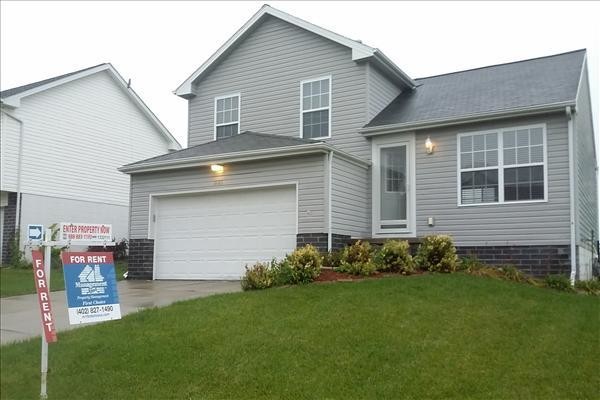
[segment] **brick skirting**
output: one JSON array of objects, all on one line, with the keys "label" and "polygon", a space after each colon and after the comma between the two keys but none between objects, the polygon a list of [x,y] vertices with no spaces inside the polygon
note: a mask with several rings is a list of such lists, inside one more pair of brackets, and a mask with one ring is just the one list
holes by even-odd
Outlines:
[{"label": "brick skirting", "polygon": [[154,239],[129,239],[128,274],[128,279],[152,280],[153,276],[153,265],[154,243]]},{"label": "brick skirting", "polygon": [[471,256],[477,257],[482,262],[489,265],[513,265],[528,275],[542,277],[547,275],[558,274],[569,275],[571,267],[570,262],[570,245],[525,245],[523,246],[457,246],[457,252],[460,257]]},{"label": "brick skirting", "polygon": [[2,245],[1,264],[7,264],[10,260],[10,256],[11,242],[15,239],[17,218],[16,214],[17,198],[17,193],[13,192],[8,193],[7,205],[4,209],[3,231],[2,236]]},{"label": "brick skirting", "polygon": [[[297,234],[297,247],[301,247],[307,244],[310,244],[314,246],[321,252],[328,252],[328,233],[303,233],[301,234]],[[347,235],[332,234],[332,249],[337,250],[342,248],[351,242],[351,237]]]}]

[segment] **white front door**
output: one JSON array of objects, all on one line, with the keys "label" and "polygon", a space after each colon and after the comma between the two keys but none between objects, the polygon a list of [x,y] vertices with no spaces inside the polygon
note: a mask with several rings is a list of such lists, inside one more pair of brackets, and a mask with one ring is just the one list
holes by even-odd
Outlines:
[{"label": "white front door", "polygon": [[414,136],[405,135],[400,138],[373,139],[373,186],[373,236],[415,236],[415,212],[414,189],[415,171]]},{"label": "white front door", "polygon": [[295,186],[285,186],[211,192],[201,194],[166,196],[157,196],[153,198],[154,230],[155,241],[154,278],[159,279],[239,279],[244,273],[244,267],[259,261],[269,261],[274,257],[280,258],[294,249],[296,244],[296,223],[297,219],[296,190]]}]

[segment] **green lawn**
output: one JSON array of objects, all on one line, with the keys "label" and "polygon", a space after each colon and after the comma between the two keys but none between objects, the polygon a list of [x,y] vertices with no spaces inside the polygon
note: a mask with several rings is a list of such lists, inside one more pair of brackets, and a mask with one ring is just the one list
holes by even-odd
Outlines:
[{"label": "green lawn", "polygon": [[[458,274],[389,278],[346,283],[318,284],[215,296],[176,304],[167,308],[147,310],[116,321],[58,334],[59,342],[50,346],[49,399],[193,399],[284,398],[291,399],[420,398],[551,399],[598,398],[600,386],[600,298],[537,288],[528,285]],[[39,339],[1,348],[1,399],[36,399],[39,391]]]},{"label": "green lawn", "polygon": [[[18,295],[35,293],[34,278],[32,269],[24,269],[18,268],[4,267],[0,269],[0,297],[5,297]],[[52,269],[50,276],[50,287],[52,291],[64,290],[64,279],[62,269],[58,270]],[[123,280],[123,274],[127,269],[127,261],[118,261],[115,266],[115,271],[117,280]]]}]

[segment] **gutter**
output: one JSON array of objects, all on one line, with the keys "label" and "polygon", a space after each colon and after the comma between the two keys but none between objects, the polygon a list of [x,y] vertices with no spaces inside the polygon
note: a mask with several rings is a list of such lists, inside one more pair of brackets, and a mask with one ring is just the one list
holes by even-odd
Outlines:
[{"label": "gutter", "polygon": [[366,137],[393,133],[398,133],[426,129],[444,127],[468,123],[495,120],[509,117],[513,117],[547,113],[552,112],[562,112],[565,107],[575,107],[575,100],[563,102],[553,103],[542,105],[512,109],[486,113],[481,113],[469,114],[454,118],[442,118],[413,122],[392,124],[370,127],[364,127],[358,130]]},{"label": "gutter", "polygon": [[333,159],[334,153],[332,149],[328,153],[328,212],[328,252],[332,252],[332,179]]},{"label": "gutter", "polygon": [[289,147],[284,147],[226,153],[212,155],[192,157],[162,161],[149,161],[141,164],[133,165],[126,165],[117,169],[121,172],[130,174],[137,173],[186,168],[209,165],[218,162],[228,162],[230,163],[291,156],[322,152],[323,153],[334,151],[343,158],[357,165],[366,169],[370,166],[370,162],[364,160],[344,152],[335,149],[331,146],[322,142],[316,142],[314,143],[305,144]]},{"label": "gutter", "polygon": [[574,110],[568,105],[565,110],[568,121],[568,149],[569,165],[570,213],[570,254],[571,264],[570,279],[571,285],[574,285],[577,273],[576,252],[575,210],[575,177],[574,170],[575,166],[574,157],[574,140],[573,117]]},{"label": "gutter", "polygon": [[399,80],[405,84],[410,90],[414,90],[417,86],[417,83],[411,78],[386,56],[380,51],[376,49],[372,56],[374,59],[376,61],[383,66],[385,70],[395,78]]},{"label": "gutter", "polygon": [[16,191],[17,195],[15,215],[15,226],[16,232],[14,233],[19,233],[19,237],[17,238],[18,242],[20,238],[21,210],[21,200],[22,162],[23,156],[24,128],[24,122],[18,118],[12,115],[5,110],[1,110],[5,113],[4,114],[12,119],[18,123],[20,127],[19,134],[18,160],[17,163],[17,182]]}]

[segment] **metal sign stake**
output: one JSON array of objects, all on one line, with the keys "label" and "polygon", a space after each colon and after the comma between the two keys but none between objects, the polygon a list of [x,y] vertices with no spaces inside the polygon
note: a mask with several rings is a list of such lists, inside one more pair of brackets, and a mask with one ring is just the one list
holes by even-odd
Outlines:
[{"label": "metal sign stake", "polygon": [[[41,383],[40,400],[47,400],[47,383],[48,361],[48,343],[46,340],[44,332],[42,330],[41,357]],[[47,243],[44,246],[44,268],[47,282],[48,292],[50,292],[51,255],[51,245]],[[45,234],[45,242],[51,242],[52,238],[52,233],[51,229],[46,229]]]}]

